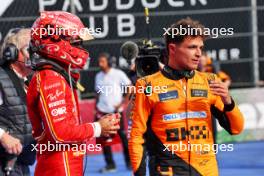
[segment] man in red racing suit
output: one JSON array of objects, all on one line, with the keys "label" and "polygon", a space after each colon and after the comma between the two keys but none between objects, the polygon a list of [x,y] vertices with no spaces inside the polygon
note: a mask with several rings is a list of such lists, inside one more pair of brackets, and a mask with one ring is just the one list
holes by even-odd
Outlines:
[{"label": "man in red racing suit", "polygon": [[50,12],[41,12],[41,17],[38,18],[33,25],[32,30],[31,50],[35,52],[35,58],[33,58],[34,68],[36,71],[31,81],[28,89],[27,100],[28,111],[33,130],[33,135],[38,144],[34,148],[37,152],[37,164],[35,170],[35,176],[42,176],[54,175],[59,176],[79,176],[83,175],[83,158],[87,148],[85,142],[90,139],[102,135],[114,134],[119,128],[118,124],[119,120],[115,115],[111,115],[107,116],[98,122],[92,123],[82,123],[80,117],[78,103],[78,97],[76,91],[77,86],[78,74],[71,71],[70,67],[75,68],[82,69],[88,57],[88,52],[81,47],[79,41],[84,40],[88,40],[90,36],[72,35],[69,30],[68,33],[58,36],[48,35],[44,37],[39,32],[40,27],[48,27],[57,26],[61,28],[71,26],[79,29],[84,28],[82,23],[78,17],[69,13],[60,11]]}]

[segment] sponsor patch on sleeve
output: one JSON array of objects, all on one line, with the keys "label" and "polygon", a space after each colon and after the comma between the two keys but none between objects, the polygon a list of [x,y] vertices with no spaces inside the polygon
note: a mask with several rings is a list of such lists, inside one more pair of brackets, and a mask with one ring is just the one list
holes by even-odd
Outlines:
[{"label": "sponsor patch on sleeve", "polygon": [[176,90],[172,91],[171,91],[164,93],[162,93],[158,94],[159,98],[160,101],[164,101],[173,99],[177,99],[178,97],[178,91]]},{"label": "sponsor patch on sleeve", "polygon": [[194,97],[208,97],[208,91],[207,90],[199,89],[191,89],[191,96]]}]

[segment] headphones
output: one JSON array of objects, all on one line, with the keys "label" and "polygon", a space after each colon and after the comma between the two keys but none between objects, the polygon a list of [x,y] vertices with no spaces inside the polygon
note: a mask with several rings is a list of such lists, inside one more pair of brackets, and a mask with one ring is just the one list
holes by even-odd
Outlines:
[{"label": "headphones", "polygon": [[[2,58],[0,62],[0,65],[3,65],[7,63],[11,63],[16,61],[18,60],[19,52],[19,51],[15,44],[11,43],[8,43],[3,49]],[[15,35],[23,28],[12,28],[14,29],[10,29],[7,35],[11,35],[9,36]]]},{"label": "headphones", "polygon": [[4,63],[2,64],[6,63],[9,63],[14,62],[18,60],[18,56],[19,52],[17,47],[14,44],[10,43],[11,44],[7,44],[4,49],[3,52],[3,58],[2,58]]},{"label": "headphones", "polygon": [[168,77],[174,80],[178,80],[184,78],[190,79],[193,78],[194,74],[195,76],[195,71],[193,70],[189,70],[191,71],[187,70],[181,71],[175,70],[170,67],[167,65],[163,68],[162,72]]}]

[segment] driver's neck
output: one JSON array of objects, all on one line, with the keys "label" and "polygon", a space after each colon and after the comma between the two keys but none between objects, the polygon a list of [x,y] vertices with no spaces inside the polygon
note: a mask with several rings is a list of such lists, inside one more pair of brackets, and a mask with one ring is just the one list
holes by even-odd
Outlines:
[{"label": "driver's neck", "polygon": [[185,71],[183,70],[185,69],[181,68],[175,64],[173,64],[169,62],[168,65],[171,69],[178,71]]}]

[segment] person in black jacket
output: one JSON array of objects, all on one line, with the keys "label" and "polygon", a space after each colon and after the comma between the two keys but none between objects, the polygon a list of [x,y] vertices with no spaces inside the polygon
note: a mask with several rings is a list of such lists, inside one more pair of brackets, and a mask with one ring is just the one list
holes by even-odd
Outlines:
[{"label": "person in black jacket", "polygon": [[27,50],[30,39],[30,29],[18,28],[10,30],[5,38],[1,49],[0,70],[0,176],[4,175],[19,176],[30,175],[28,164],[29,166],[35,162],[35,152],[31,151],[34,141],[32,135],[32,129],[28,118],[28,114],[26,106],[26,91],[27,87],[25,83],[28,81],[28,77],[31,73],[31,69],[27,68],[25,64],[27,59],[29,58],[29,54]]}]

